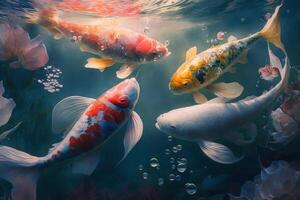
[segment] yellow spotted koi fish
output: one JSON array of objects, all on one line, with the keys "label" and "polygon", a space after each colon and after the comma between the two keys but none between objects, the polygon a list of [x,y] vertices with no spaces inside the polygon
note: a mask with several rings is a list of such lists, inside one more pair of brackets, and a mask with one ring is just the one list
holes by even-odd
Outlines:
[{"label": "yellow spotted koi fish", "polygon": [[282,5],[276,7],[276,9],[272,17],[268,21],[262,30],[245,38],[238,40],[232,36],[228,37],[228,42],[222,45],[216,46],[197,54],[197,48],[193,47],[187,51],[185,61],[172,76],[169,85],[170,90],[177,94],[188,93],[193,93],[194,100],[198,103],[203,103],[207,101],[207,98],[199,92],[199,89],[205,88],[213,92],[216,96],[231,99],[240,96],[243,91],[243,86],[236,82],[228,83],[214,83],[221,75],[227,72],[235,72],[233,65],[238,62],[243,63],[247,63],[247,52],[250,46],[259,39],[263,38],[272,43],[278,48],[283,49],[282,43],[280,39],[281,33],[279,14]]}]

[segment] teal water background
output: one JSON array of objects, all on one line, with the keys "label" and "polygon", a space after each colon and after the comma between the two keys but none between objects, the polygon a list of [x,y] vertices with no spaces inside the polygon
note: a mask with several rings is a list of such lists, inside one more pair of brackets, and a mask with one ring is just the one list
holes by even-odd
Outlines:
[{"label": "teal water background", "polygon": [[[196,45],[199,51],[204,50],[210,47],[209,41],[220,31],[226,32],[226,36],[232,35],[242,38],[261,29],[265,23],[264,15],[268,12],[272,13],[280,1],[244,0],[205,0],[188,2],[188,6],[176,11],[171,22],[182,21],[182,27],[173,26],[172,23],[166,23],[162,33],[149,26],[149,35],[154,34],[159,41],[169,41],[169,48],[173,55],[164,60],[142,66],[137,78],[141,87],[141,93],[139,101],[135,110],[139,113],[144,123],[144,133],[141,140],[121,164],[117,165],[122,156],[122,140],[124,129],[120,130],[113,139],[104,146],[100,165],[91,176],[85,176],[72,174],[70,164],[59,165],[46,170],[40,177],[37,188],[37,199],[46,200],[74,199],[83,200],[101,199],[105,200],[116,199],[166,200],[198,199],[202,197],[210,199],[224,199],[226,193],[239,194],[242,183],[251,179],[261,171],[260,161],[267,165],[273,160],[281,159],[291,161],[299,159],[300,151],[298,145],[300,141],[297,138],[287,146],[278,146],[275,151],[263,147],[264,141],[264,135],[269,131],[262,128],[267,120],[262,116],[256,120],[260,125],[260,135],[255,143],[245,148],[246,156],[241,162],[231,165],[222,165],[214,162],[205,157],[195,143],[186,142],[175,139],[169,142],[167,136],[157,130],[154,125],[157,116],[172,109],[187,106],[194,104],[191,95],[174,95],[169,91],[168,84],[171,76],[184,60],[186,50]],[[16,122],[23,121],[22,126],[3,144],[11,146],[37,156],[45,155],[52,144],[60,141],[61,136],[53,134],[51,130],[51,111],[55,104],[66,97],[76,95],[95,98],[119,82],[115,75],[119,65],[114,66],[101,73],[96,70],[83,68],[91,54],[81,52],[77,46],[72,43],[68,39],[56,40],[48,33],[36,25],[25,25],[24,29],[34,36],[41,34],[49,53],[49,65],[59,68],[62,72],[59,82],[64,86],[59,93],[49,93],[37,82],[45,73],[42,69],[35,72],[29,72],[21,69],[15,70],[7,68],[7,63],[2,62],[0,66],[0,79],[4,81],[4,85],[7,91],[6,96],[13,98],[17,106],[10,121],[3,129],[13,126]],[[245,91],[241,98],[251,95],[259,95],[270,88],[272,84],[260,81],[257,88],[257,82],[259,78],[258,69],[268,63],[267,44],[265,40],[260,40],[249,50],[248,63],[244,65],[238,64],[237,74],[225,74],[219,81],[238,81],[245,86]],[[282,40],[286,47],[292,66],[298,67],[300,56],[300,16],[299,12],[300,4],[297,0],[286,0],[284,4],[283,11],[281,15],[282,33]],[[171,169],[170,157],[179,158],[184,158],[188,159],[187,170],[183,173]],[[10,183],[1,181],[0,199],[6,199],[6,195],[10,188]],[[189,181],[197,186],[197,194],[191,195],[186,194],[185,185]],[[171,149],[178,144],[182,145],[182,151],[165,155],[165,148]],[[150,167],[149,162],[150,158],[158,158],[160,165],[159,170]],[[180,181],[170,181],[168,177],[171,173],[182,176]],[[8,1],[2,1],[0,7],[15,7]],[[164,178],[163,186],[158,186],[158,178]],[[28,6],[26,2],[21,2],[19,9]],[[208,176],[212,177],[212,181],[202,182]],[[148,173],[148,179],[143,179],[143,172]],[[291,79],[296,77],[294,68]],[[143,165],[143,170],[139,170],[139,165]]]}]

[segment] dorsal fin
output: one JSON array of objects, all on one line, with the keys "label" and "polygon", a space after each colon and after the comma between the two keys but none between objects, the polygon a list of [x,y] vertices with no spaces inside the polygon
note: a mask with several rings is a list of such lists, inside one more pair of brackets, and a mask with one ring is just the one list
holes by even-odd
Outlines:
[{"label": "dorsal fin", "polygon": [[195,47],[190,48],[186,53],[186,57],[185,61],[188,62],[192,60],[197,54],[197,47],[193,46]]},{"label": "dorsal fin", "polygon": [[60,133],[68,129],[73,124],[78,120],[85,110],[91,103],[95,101],[95,99],[78,96],[72,96],[67,98],[66,98],[61,101],[55,105],[55,106],[52,113],[52,129],[54,133]]}]

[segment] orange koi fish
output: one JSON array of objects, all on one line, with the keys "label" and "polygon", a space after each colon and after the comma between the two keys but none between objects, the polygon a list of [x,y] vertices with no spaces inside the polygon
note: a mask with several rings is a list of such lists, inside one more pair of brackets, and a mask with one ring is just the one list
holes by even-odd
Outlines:
[{"label": "orange koi fish", "polygon": [[99,69],[101,72],[116,63],[125,63],[116,73],[118,78],[125,78],[131,74],[136,67],[136,64],[152,62],[168,56],[170,53],[165,45],[145,35],[123,28],[117,26],[111,23],[92,25],[84,25],[66,21],[60,18],[57,12],[52,9],[45,9],[37,12],[37,13],[28,15],[28,22],[40,24],[53,34],[56,39],[59,39],[65,37],[69,38],[80,45],[80,49],[83,51],[88,52],[101,57],[102,58],[89,58],[85,67]]}]

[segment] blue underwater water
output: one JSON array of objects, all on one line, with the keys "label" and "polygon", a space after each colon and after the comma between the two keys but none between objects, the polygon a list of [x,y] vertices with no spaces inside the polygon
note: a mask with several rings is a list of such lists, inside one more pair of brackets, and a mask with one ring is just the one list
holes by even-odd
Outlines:
[{"label": "blue underwater water", "polygon": [[[252,144],[241,147],[246,156],[236,164],[224,165],[213,161],[203,154],[197,144],[169,137],[155,128],[156,118],[161,114],[176,108],[184,107],[196,104],[190,94],[174,95],[169,89],[169,82],[172,75],[184,61],[186,51],[191,47],[197,46],[199,52],[208,48],[217,42],[215,39],[218,32],[225,32],[226,37],[233,35],[240,39],[260,30],[266,22],[265,15],[272,12],[282,1],[272,0],[186,0],[176,2],[176,9],[172,9],[172,3],[167,7],[172,11],[163,11],[164,4],[170,1],[154,1],[153,5],[162,4],[151,13],[151,9],[144,15],[149,17],[149,25],[145,24],[145,20],[135,21],[137,27],[147,27],[147,34],[160,41],[169,43],[168,47],[172,54],[163,60],[141,65],[138,73],[133,73],[140,85],[141,93],[135,110],[140,116],[144,125],[143,137],[125,159],[120,164],[123,154],[123,137],[126,127],[122,127],[110,140],[103,145],[98,166],[91,176],[73,174],[71,169],[72,161],[45,169],[38,180],[36,191],[38,200],[200,200],[204,199],[213,200],[230,199],[229,194],[239,196],[242,186],[248,181],[253,181],[256,176],[261,173],[262,167],[269,167],[272,161],[285,160],[296,170],[300,167],[299,137],[295,137],[288,144],[267,145],[268,135],[272,130],[270,123],[270,112],[280,106],[280,101],[274,102],[274,106],[265,110],[255,121],[258,126],[258,136]],[[8,123],[0,128],[0,132],[9,129],[22,120],[20,127],[6,139],[2,141],[3,145],[13,147],[36,156],[45,156],[51,145],[60,141],[62,135],[52,133],[52,110],[56,103],[69,96],[81,96],[95,98],[121,81],[114,74],[121,64],[117,64],[103,71],[85,68],[86,60],[94,55],[81,51],[68,37],[56,41],[51,34],[37,24],[26,24],[20,19],[14,19],[12,23],[17,23],[33,37],[40,34],[48,52],[49,60],[45,67],[52,66],[52,68],[41,68],[35,71],[8,68],[8,61],[0,61],[0,77],[6,90],[4,96],[14,99],[16,106]],[[247,64],[236,64],[237,72],[233,74],[226,73],[218,80],[228,82],[237,81],[245,87],[243,94],[237,100],[252,95],[259,95],[276,84],[279,78],[271,82],[260,80],[258,69],[269,62],[266,40],[260,40],[249,49]],[[300,55],[300,17],[299,13],[300,5],[299,0],[285,0],[281,14],[281,34],[292,65],[290,83],[296,79]],[[1,0],[0,7],[1,21],[7,21],[7,11],[19,13],[34,6],[30,1],[21,1]],[[58,86],[56,91],[46,91],[42,82],[48,74],[57,75]],[[0,199],[11,199],[10,194],[12,186],[8,181],[0,180]],[[162,17],[160,24],[151,26],[152,16]],[[300,196],[280,197],[273,199],[300,199]],[[214,97],[208,92],[204,92],[210,98]],[[131,23],[131,28],[136,25]],[[234,146],[238,150],[242,150]]]}]

